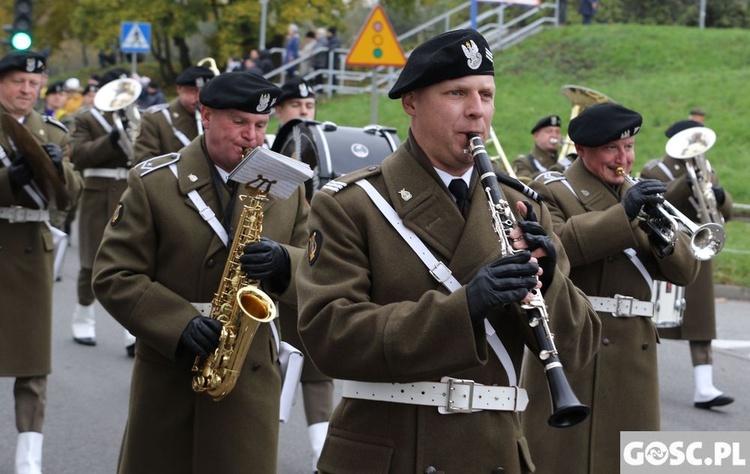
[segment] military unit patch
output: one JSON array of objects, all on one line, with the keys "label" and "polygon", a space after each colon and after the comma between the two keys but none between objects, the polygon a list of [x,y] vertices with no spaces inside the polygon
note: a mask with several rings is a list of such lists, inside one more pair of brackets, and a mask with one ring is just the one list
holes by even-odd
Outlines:
[{"label": "military unit patch", "polygon": [[124,206],[122,202],[119,202],[114,211],[112,216],[110,220],[110,225],[113,227],[117,226],[122,219],[122,218],[124,214]]},{"label": "military unit patch", "polygon": [[320,253],[322,247],[323,239],[322,235],[318,230],[313,230],[310,234],[308,241],[308,247],[307,252],[309,265],[312,266],[317,259]]}]

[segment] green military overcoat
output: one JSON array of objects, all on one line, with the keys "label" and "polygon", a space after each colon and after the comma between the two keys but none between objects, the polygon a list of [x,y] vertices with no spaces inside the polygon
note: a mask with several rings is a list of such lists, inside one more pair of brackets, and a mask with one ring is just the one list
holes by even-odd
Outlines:
[{"label": "green military overcoat", "polygon": [[[308,262],[299,265],[300,335],[314,363],[325,373],[337,379],[402,383],[439,380],[444,376],[473,380],[482,384],[509,386],[509,377],[487,342],[484,330],[475,331],[470,320],[465,286],[451,294],[429,274],[429,270],[354,181],[362,177],[371,183],[439,260],[447,264],[458,281],[466,285],[481,267],[501,257],[501,249],[492,226],[487,197],[474,172],[468,213],[464,219],[448,191],[411,135],[381,166],[342,177],[347,186],[335,194],[326,188],[313,196],[309,225]],[[460,473],[489,474],[502,467],[506,474],[528,472],[532,465],[517,413],[506,411],[482,411],[469,414],[440,415],[435,407],[344,398],[334,411],[318,467],[321,473]],[[584,296],[567,280],[568,260],[559,248],[557,270],[545,297],[554,314],[552,322],[564,363],[574,368],[587,364],[600,330],[598,318]],[[513,362],[515,376],[520,370],[524,346],[537,347],[525,313],[516,303],[490,312],[489,316]],[[552,233],[550,215],[545,206],[533,205],[541,223]],[[511,204],[524,198],[520,193],[504,187]]]},{"label": "green military overcoat", "polygon": [[[686,305],[681,326],[671,328],[659,328],[659,334],[663,337],[673,339],[696,340],[708,341],[716,338],[716,318],[712,262],[708,260],[701,263],[701,269],[696,280],[685,288]],[[695,208],[690,201],[693,196],[686,170],[686,161],[667,156],[659,160],[648,163],[641,173],[642,178],[657,179],[667,183],[668,189],[664,196],[667,200],[696,224],[702,223]],[[733,203],[729,192],[725,190],[725,202],[717,209],[726,220],[732,219]],[[720,185],[717,174],[713,173],[707,178],[712,185]]]},{"label": "green military overcoat", "polygon": [[[150,108],[143,112],[141,122],[135,144],[135,162],[138,163],[153,157],[178,151],[186,145],[175,132],[175,129],[185,137],[189,143],[199,134],[195,114],[188,112],[177,98],[168,104],[162,104]],[[169,116],[169,122],[164,114],[165,109]]]},{"label": "green military overcoat", "polygon": [[[223,215],[206,156],[198,138],[181,151],[176,162],[179,178],[166,166],[177,155],[170,155],[145,162],[130,172],[127,190],[105,233],[94,267],[94,289],[97,298],[111,315],[137,338],[128,421],[123,442],[118,473],[162,473],[166,472],[202,474],[221,473],[276,472],[279,415],[280,375],[275,341],[268,323],[260,325],[246,358],[236,387],[226,398],[216,403],[208,395],[194,393],[191,387],[193,357],[178,354],[178,344],[185,327],[198,313],[191,303],[209,303],[218,289],[229,251],[207,223],[201,218],[187,193],[195,189],[218,217]],[[271,199],[264,207],[263,235],[284,245],[290,255],[293,272],[302,258],[308,205],[301,186],[288,200]],[[296,288],[293,280],[284,293],[269,295],[292,305],[296,303]],[[219,185],[224,205],[230,201],[230,194],[223,185]],[[238,222],[242,206],[238,199],[232,222]]]},{"label": "green military overcoat", "polygon": [[[569,367],[571,386],[581,402],[591,407],[592,412],[586,421],[573,427],[562,429],[548,427],[546,414],[539,404],[547,404],[543,397],[548,391],[544,375],[535,366],[527,365],[524,372],[523,385],[529,390],[530,406],[521,418],[539,474],[551,474],[562,472],[598,474],[619,472],[619,437],[622,430],[660,430],[658,387],[657,348],[658,336],[652,321],[644,317],[615,318],[611,313],[600,312],[602,331],[596,356],[584,369],[576,372]],[[659,258],[650,244],[647,234],[635,223],[629,221],[623,206],[619,204],[630,185],[625,184],[615,191],[586,170],[581,160],[576,160],[564,173],[566,180],[560,180],[561,175],[541,176],[531,184],[544,196],[550,209],[556,232],[560,237],[571,264],[570,278],[587,296],[612,297],[618,294],[644,301],[651,299],[651,285],[623,251],[629,248],[634,250],[650,276],[682,285],[689,283],[696,277],[700,265],[690,255],[687,238],[682,234],[671,257]]]},{"label": "green military overcoat", "polygon": [[557,165],[557,156],[548,154],[535,145],[529,154],[525,155],[518,155],[512,164],[513,170],[517,177],[525,183],[528,183],[541,173],[545,171],[552,170],[562,171],[562,168]]},{"label": "green military overcoat", "polygon": [[[3,315],[0,319],[0,376],[28,377],[49,374],[51,370],[51,331],[54,249],[52,234],[44,222],[11,223],[5,219],[0,219],[0,274],[4,275],[4,281],[0,295],[0,307]],[[55,143],[65,150],[69,138],[66,129],[58,123],[44,118],[33,110],[24,119],[24,124],[40,144]],[[0,207],[20,206],[33,209],[38,207],[24,190],[14,192],[11,187],[8,169],[0,162]],[[65,159],[63,164],[66,186],[73,205],[78,198],[82,187],[81,177]],[[15,157],[5,131],[0,126],[0,144],[11,162]],[[4,107],[0,106],[0,113],[7,113]]]}]

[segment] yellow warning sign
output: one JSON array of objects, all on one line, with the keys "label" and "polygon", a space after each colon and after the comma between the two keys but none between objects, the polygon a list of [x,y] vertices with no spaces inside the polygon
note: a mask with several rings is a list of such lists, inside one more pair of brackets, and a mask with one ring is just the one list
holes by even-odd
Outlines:
[{"label": "yellow warning sign", "polygon": [[370,14],[352,47],[346,59],[346,66],[392,66],[401,67],[407,62],[400,44],[386,15],[381,6],[376,6]]}]

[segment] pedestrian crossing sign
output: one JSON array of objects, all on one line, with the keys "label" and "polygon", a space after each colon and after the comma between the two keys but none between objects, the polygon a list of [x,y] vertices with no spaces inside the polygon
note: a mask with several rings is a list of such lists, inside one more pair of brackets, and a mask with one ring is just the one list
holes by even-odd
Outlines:
[{"label": "pedestrian crossing sign", "polygon": [[124,53],[146,53],[150,52],[151,27],[151,23],[135,22],[121,22],[120,50]]},{"label": "pedestrian crossing sign", "polygon": [[389,66],[402,67],[407,62],[401,46],[385,13],[381,6],[376,6],[370,14],[348,55],[346,61],[346,66]]}]

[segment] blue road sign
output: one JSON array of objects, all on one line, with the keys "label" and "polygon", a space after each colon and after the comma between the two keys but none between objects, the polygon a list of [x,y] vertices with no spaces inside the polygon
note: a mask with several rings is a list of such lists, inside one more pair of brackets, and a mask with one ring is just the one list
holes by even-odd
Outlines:
[{"label": "blue road sign", "polygon": [[151,34],[151,24],[144,22],[121,22],[120,50],[124,53],[146,53],[150,52]]}]

